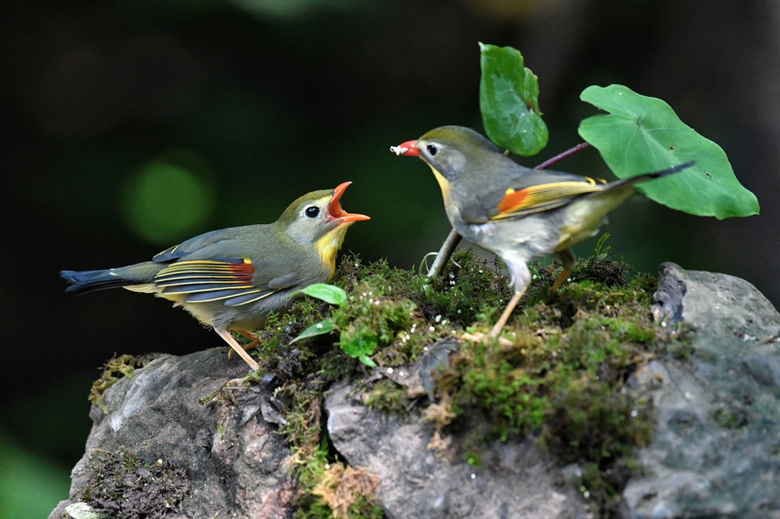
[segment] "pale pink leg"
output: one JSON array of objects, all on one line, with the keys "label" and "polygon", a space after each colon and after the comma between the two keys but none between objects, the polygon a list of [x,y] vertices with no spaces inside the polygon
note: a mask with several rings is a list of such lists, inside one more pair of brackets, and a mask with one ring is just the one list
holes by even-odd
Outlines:
[{"label": "pale pink leg", "polygon": [[247,353],[230,333],[228,330],[217,328],[214,329],[232,349],[256,372],[259,368],[259,364]]},{"label": "pale pink leg", "polygon": [[563,269],[559,276],[557,277],[552,286],[552,291],[557,291],[560,287],[567,279],[573,270],[576,263],[576,258],[569,248],[559,252],[557,254],[562,263]]},{"label": "pale pink leg", "polygon": [[252,333],[248,330],[240,329],[242,330],[236,330],[236,332],[250,340],[251,342],[247,344],[242,346],[245,351],[249,351],[258,347],[260,343],[259,337]]},{"label": "pale pink leg", "polygon": [[493,338],[497,337],[500,332],[508,320],[508,319],[519,301],[524,294],[525,290],[521,292],[516,292],[510,300],[507,306],[502,314],[488,335],[489,338]]},{"label": "pale pink leg", "polygon": [[[236,332],[250,340],[251,342],[245,345],[242,345],[242,347],[245,351],[249,351],[258,347],[260,343],[260,339],[249,331],[241,329],[242,330],[235,330]],[[231,349],[228,354],[228,359],[232,358],[232,354],[234,350]]]}]

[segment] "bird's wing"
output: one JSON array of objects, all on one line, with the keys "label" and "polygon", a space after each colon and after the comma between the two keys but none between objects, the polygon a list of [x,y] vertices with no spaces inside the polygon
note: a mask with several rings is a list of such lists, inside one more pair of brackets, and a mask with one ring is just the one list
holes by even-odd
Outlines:
[{"label": "bird's wing", "polygon": [[604,184],[588,177],[581,180],[568,180],[529,186],[520,189],[508,188],[505,192],[503,197],[495,207],[495,213],[489,219],[494,220],[522,216],[557,208],[567,204],[579,196],[603,190]]},{"label": "bird's wing", "polygon": [[238,306],[248,304],[269,296],[278,290],[265,284],[259,285],[253,281],[256,268],[248,258],[241,259],[195,260],[183,260],[175,262],[158,272],[154,279],[154,284],[162,290],[162,296],[178,294],[183,297],[182,301],[188,303],[200,303],[220,301],[227,306]]},{"label": "bird's wing", "polygon": [[265,226],[244,226],[208,232],[187,240],[156,255],[152,261],[170,264],[159,271],[154,279],[154,284],[163,290],[161,295],[177,295],[186,303],[200,303],[220,301],[227,306],[239,306],[249,304],[269,296],[276,292],[292,288],[301,283],[301,275],[291,271],[280,272],[277,265],[260,260],[254,262],[249,258],[244,245],[247,241],[257,240],[256,235]]},{"label": "bird's wing", "polygon": [[153,261],[157,263],[169,263],[186,259],[207,258],[218,255],[230,258],[243,256],[243,249],[237,237],[253,232],[258,232],[255,228],[263,226],[244,226],[212,231],[196,236],[163,251],[153,257]]},{"label": "bird's wing", "polygon": [[527,170],[514,178],[496,204],[495,202],[498,197],[494,192],[492,200],[495,205],[485,205],[488,209],[487,217],[491,220],[524,216],[561,207],[567,204],[577,197],[606,191],[622,189],[633,184],[667,176],[683,170],[693,165],[696,161],[690,161],[663,170],[639,175],[611,182],[554,171],[540,170]]},{"label": "bird's wing", "polygon": [[553,209],[566,205],[576,197],[602,191],[605,185],[604,181],[567,173],[549,170],[530,169],[518,166],[514,171],[508,171],[501,181],[494,180],[484,186],[486,188],[482,193],[465,197],[468,201],[460,206],[461,216],[467,223],[480,224],[493,220],[523,217],[528,215]]}]

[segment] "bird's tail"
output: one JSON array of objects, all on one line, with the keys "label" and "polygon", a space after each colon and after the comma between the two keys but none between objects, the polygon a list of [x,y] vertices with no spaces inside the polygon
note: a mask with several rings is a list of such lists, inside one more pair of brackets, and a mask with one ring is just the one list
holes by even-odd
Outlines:
[{"label": "bird's tail", "polygon": [[129,282],[112,274],[112,269],[105,269],[103,270],[79,271],[64,270],[59,273],[61,277],[71,284],[66,288],[66,292],[72,292],[78,294],[98,290],[126,286]]},{"label": "bird's tail", "polygon": [[624,186],[668,176],[677,173],[694,165],[697,161],[693,160],[666,169],[654,172],[642,174],[632,177],[612,182],[607,185],[609,190]]},{"label": "bird's tail", "polygon": [[164,266],[151,262],[146,262],[124,267],[98,270],[80,271],[62,270],[59,275],[70,284],[65,291],[78,294],[105,289],[124,287],[131,289],[152,283],[155,273]]}]

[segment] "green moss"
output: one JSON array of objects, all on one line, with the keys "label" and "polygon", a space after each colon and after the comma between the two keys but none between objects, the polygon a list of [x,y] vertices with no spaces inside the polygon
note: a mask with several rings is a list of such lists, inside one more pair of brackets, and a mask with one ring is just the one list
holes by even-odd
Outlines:
[{"label": "green moss", "polygon": [[379,479],[365,470],[347,467],[335,458],[329,448],[327,439],[323,439],[317,449],[305,458],[300,458],[301,464],[298,472],[300,486],[302,490],[299,496],[297,509],[294,518],[299,519],[380,519],[384,517],[384,511],[376,504],[375,491],[379,484]]},{"label": "green moss", "polygon": [[727,429],[735,429],[743,426],[748,423],[748,415],[746,411],[734,405],[727,407],[723,407],[717,410],[714,414],[714,418],[719,427]]},{"label": "green moss", "polygon": [[[577,280],[564,284],[559,293],[551,293],[545,286],[534,289],[521,309],[517,310],[502,334],[506,341],[465,342],[452,358],[449,366],[439,374],[437,390],[439,398],[451,400],[457,417],[451,427],[471,430],[475,419],[490,426],[481,427],[471,445],[537,432],[545,446],[563,463],[576,463],[588,469],[583,472],[582,485],[596,509],[607,515],[616,508],[621,489],[632,466],[631,450],[648,442],[652,430],[650,402],[639,401],[624,389],[624,384],[637,365],[651,355],[657,341],[656,328],[650,314],[653,284],[644,275],[629,279],[627,267],[600,256],[582,262],[575,271]],[[551,268],[536,267],[537,276],[551,283],[554,278]],[[474,328],[487,330],[490,323],[477,322]]]},{"label": "green moss", "polygon": [[373,385],[364,402],[366,406],[373,410],[380,410],[395,413],[406,413],[409,407],[411,401],[404,388],[392,381],[387,379],[382,379]]},{"label": "green moss", "polygon": [[97,405],[106,413],[108,413],[103,397],[104,392],[123,377],[131,377],[135,370],[144,366],[159,355],[153,355],[138,356],[124,355],[111,359],[105,364],[101,377],[93,382],[88,399],[92,405]]},{"label": "green moss", "polygon": [[370,343],[378,353],[371,358],[380,366],[395,366],[408,364],[418,359],[436,331],[436,327],[430,324],[419,304],[419,297],[414,297],[416,287],[420,287],[420,279],[414,272],[392,268],[382,261],[360,268],[360,262],[355,258],[349,258],[342,263],[341,275],[334,281],[348,292],[348,304],[334,315],[336,325],[342,331],[340,339],[342,349],[360,348],[359,343]]},{"label": "green moss", "polygon": [[461,330],[465,329],[479,318],[486,319],[499,315],[512,293],[502,267],[495,261],[486,261],[478,259],[472,251],[456,250],[440,278],[431,280],[421,276],[415,276],[415,291],[413,295],[419,302],[421,309],[427,317],[434,319],[439,316]]},{"label": "green moss", "polygon": [[86,502],[96,513],[107,513],[110,517],[118,519],[145,517],[160,517],[168,513],[176,512],[178,504],[189,490],[186,469],[174,467],[161,459],[149,464],[130,451],[123,450],[117,453],[102,451],[94,451],[90,454],[99,458],[100,464],[93,472],[83,492],[75,497],[73,501]]},{"label": "green moss", "polygon": [[[655,282],[649,275],[633,276],[626,264],[610,259],[602,240],[594,256],[578,263],[569,281],[555,294],[549,288],[560,270],[555,266],[531,265],[535,280],[502,333],[503,341],[464,342],[437,376],[436,402],[423,411],[432,428],[466,432],[469,462],[479,463],[481,450],[490,442],[535,435],[561,463],[581,467],[580,486],[602,516],[613,513],[624,483],[635,466],[631,450],[650,441],[651,406],[626,391],[625,382],[637,366],[655,353],[676,349],[676,336],[654,325],[650,312]],[[270,316],[265,330],[259,331],[262,347],[254,354],[262,369],[250,377],[256,381],[274,379],[277,397],[286,404],[282,431],[292,448],[300,485],[298,517],[329,517],[330,506],[314,493],[338,458],[326,443],[321,396],[333,381],[360,379],[371,370],[333,344],[372,340],[372,360],[382,367],[407,365],[419,359],[425,350],[437,340],[467,331],[488,331],[511,295],[501,266],[459,250],[440,279],[430,280],[414,271],[390,268],[385,261],[364,265],[358,256],[344,257],[332,282],[347,292],[347,303],[339,308],[310,297],[299,299],[283,314]],[[369,381],[364,401],[370,408],[405,414],[414,398],[391,380]],[[335,320],[336,332],[289,343],[303,330],[327,318]],[[369,495],[359,511],[342,510],[346,517],[375,517]]]}]

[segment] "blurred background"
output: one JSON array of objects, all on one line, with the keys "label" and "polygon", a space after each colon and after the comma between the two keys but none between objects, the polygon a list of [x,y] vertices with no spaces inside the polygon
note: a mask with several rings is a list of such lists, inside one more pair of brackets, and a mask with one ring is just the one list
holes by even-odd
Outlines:
[{"label": "blurred background", "polygon": [[[446,3],[411,0],[6,0],[0,22],[0,173],[1,211],[0,300],[4,338],[0,406],[0,517],[44,517],[69,491],[69,471],[82,454],[89,427],[87,395],[101,365],[115,354],[186,353],[223,344],[218,337],[166,301],[122,291],[105,291],[81,297],[66,295],[58,270],[106,268],[145,260],[164,248],[205,230],[274,220],[293,199],[306,192],[354,180],[343,201],[345,209],[373,216],[350,230],[344,247],[372,261],[386,256],[392,265],[411,269],[427,252],[437,250],[449,230],[434,177],[420,161],[392,156],[388,148],[446,123],[481,128],[478,100],[479,41],[518,48],[539,79],[541,107],[550,131],[550,143],[539,156],[519,160],[530,167],[580,142],[576,125],[597,110],[578,99],[585,86],[618,83],[669,102],[683,121],[724,148],[740,181],[760,198],[761,216],[720,221],[676,213],[636,196],[610,215],[610,244],[638,271],[654,272],[661,261],[673,261],[687,268],[729,273],[752,281],[777,306],[780,301],[780,282],[776,274],[780,209],[773,201],[780,188],[780,4],[775,0],[454,0]],[[593,149],[556,166],[572,172],[612,178]],[[593,252],[594,239],[576,249],[581,257]]]}]

